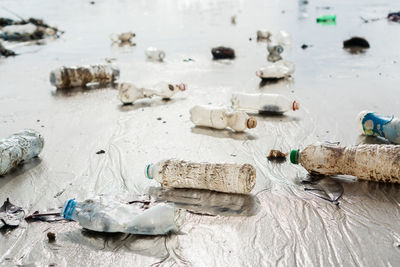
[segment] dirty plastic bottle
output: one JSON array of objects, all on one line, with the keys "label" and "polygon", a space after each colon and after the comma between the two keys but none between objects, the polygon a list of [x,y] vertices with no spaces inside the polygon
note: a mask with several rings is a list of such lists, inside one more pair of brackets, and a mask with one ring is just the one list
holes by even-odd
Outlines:
[{"label": "dirty plastic bottle", "polygon": [[126,104],[130,103],[134,103],[136,100],[146,98],[151,98],[154,96],[158,96],[164,99],[168,99],[180,91],[185,91],[187,87],[184,83],[178,84],[174,84],[163,82],[161,82],[155,85],[150,89],[137,87],[130,82],[122,82],[124,83],[119,83],[118,87],[119,93],[119,97],[122,103]]},{"label": "dirty plastic bottle", "polygon": [[50,74],[50,80],[51,84],[57,88],[62,89],[71,88],[81,86],[85,86],[90,83],[94,83],[105,84],[111,83],[118,79],[120,73],[119,68],[110,65],[100,64],[99,65],[95,65],[75,67],[61,67],[54,70]]},{"label": "dirty plastic bottle", "polygon": [[273,63],[269,63],[269,64],[265,66],[260,68],[256,73],[257,76],[263,79],[279,79],[291,76],[294,72],[295,68],[293,63],[289,61],[284,60],[280,60],[280,61]]},{"label": "dirty plastic bottle", "polygon": [[273,62],[274,62],[278,61],[282,59],[281,54],[283,53],[284,49],[282,45],[278,44],[268,44],[267,47],[267,49],[269,53],[268,58],[267,56],[268,61]]},{"label": "dirty plastic bottle", "polygon": [[254,188],[256,181],[256,169],[250,164],[222,163],[200,163],[174,159],[170,159],[147,165],[145,170],[147,178],[154,179],[166,187],[181,188],[208,189],[208,190],[231,193],[247,194]]},{"label": "dirty plastic bottle", "polygon": [[156,205],[146,210],[137,205],[124,203],[109,197],[102,196],[93,199],[89,199],[81,202],[71,199],[66,201],[61,211],[61,215],[66,219],[77,221],[83,227],[90,230],[102,232],[120,232],[132,234],[149,235],[163,235],[172,232],[177,232],[178,228],[176,221],[179,211],[174,205],[162,203]]},{"label": "dirty plastic bottle", "polygon": [[260,29],[262,30],[258,30],[257,33],[257,39],[260,40],[264,40],[262,39],[269,40],[272,34],[270,34],[272,33],[264,29]]},{"label": "dirty plastic bottle", "polygon": [[43,148],[44,144],[44,140],[40,133],[34,130],[28,129],[13,134],[10,136],[0,141],[0,175],[4,175],[22,162],[30,159],[39,155]]},{"label": "dirty plastic bottle", "polygon": [[162,50],[158,49],[154,47],[150,47],[146,49],[145,53],[148,59],[150,59],[156,61],[163,61],[163,60],[165,57],[165,52]]},{"label": "dirty plastic bottle", "polygon": [[361,133],[370,136],[379,136],[385,138],[391,142],[398,144],[400,144],[400,119],[393,116],[385,116],[377,115],[376,113],[368,111],[361,111],[357,117],[357,126]]},{"label": "dirty plastic bottle", "polygon": [[204,105],[196,105],[190,109],[191,121],[197,126],[202,126],[209,127],[217,129],[224,129],[229,127],[238,132],[245,131],[248,127],[248,129],[255,128],[257,124],[257,119],[250,117],[243,111],[238,111],[228,110],[227,108],[219,107]]},{"label": "dirty plastic bottle", "polygon": [[233,109],[239,109],[262,112],[266,112],[277,113],[281,114],[290,110],[297,111],[300,107],[299,102],[289,100],[288,98],[282,95],[276,94],[263,94],[233,93],[231,99]]},{"label": "dirty plastic bottle", "polygon": [[28,24],[18,25],[10,25],[6,26],[1,29],[1,37],[5,40],[29,40],[32,35],[34,35],[35,31],[37,30],[37,26],[31,23],[26,23]]},{"label": "dirty plastic bottle", "polygon": [[299,163],[309,172],[313,174],[326,175],[352,175],[364,180],[394,183],[400,183],[400,162],[399,158],[400,152],[400,145],[363,145],[344,147],[338,145],[326,144],[317,144],[313,145],[309,145],[300,152],[297,150],[292,150],[290,154],[290,161],[295,164]]}]

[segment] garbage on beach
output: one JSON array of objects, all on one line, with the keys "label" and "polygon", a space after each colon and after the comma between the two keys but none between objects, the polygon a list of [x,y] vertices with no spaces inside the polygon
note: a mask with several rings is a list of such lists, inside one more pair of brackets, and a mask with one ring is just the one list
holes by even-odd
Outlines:
[{"label": "garbage on beach", "polygon": [[0,38],[4,40],[11,41],[25,41],[38,40],[43,39],[47,37],[58,37],[61,32],[55,27],[50,26],[44,22],[40,19],[30,18],[27,20],[14,21],[13,19],[0,18]]},{"label": "garbage on beach", "polygon": [[154,47],[150,47],[146,49],[145,53],[147,57],[149,60],[158,61],[163,61],[166,55],[164,51]]},{"label": "garbage on beach", "polygon": [[66,67],[64,66],[51,71],[50,76],[50,83],[54,86],[59,89],[64,89],[76,87],[83,87],[90,83],[109,84],[113,82],[119,78],[120,73],[119,68],[111,65],[101,64],[96,65]]},{"label": "garbage on beach", "polygon": [[280,60],[282,59],[281,54],[283,53],[284,49],[282,45],[278,44],[268,44],[267,46],[267,50],[269,54],[268,55],[267,60],[271,62],[275,62]]},{"label": "garbage on beach", "polygon": [[125,33],[116,34],[112,34],[110,37],[113,42],[123,44],[128,43],[133,44],[133,40],[132,40],[136,35],[135,33],[131,32],[123,32]]},{"label": "garbage on beach", "polygon": [[306,146],[303,150],[292,150],[290,154],[290,161],[295,164],[301,164],[309,173],[319,175],[348,175],[355,176],[361,179],[378,182],[395,183],[400,183],[400,161],[398,160],[400,156],[400,145],[363,145],[344,147],[338,145],[326,144],[318,144]]},{"label": "garbage on beach", "polygon": [[259,69],[256,73],[257,76],[263,79],[278,79],[285,78],[291,76],[294,72],[295,68],[293,63],[289,61],[283,60],[281,60],[274,63],[270,63],[267,65]]},{"label": "garbage on beach", "polygon": [[39,155],[43,148],[44,144],[44,140],[40,133],[34,130],[28,129],[27,130],[23,130],[13,134],[4,139],[0,140],[0,175],[4,175],[24,161],[31,159]]},{"label": "garbage on beach", "polygon": [[286,160],[286,158],[288,154],[289,153],[284,153],[279,150],[270,150],[269,154],[267,155],[267,159],[271,161],[274,160]]},{"label": "garbage on beach", "polygon": [[15,205],[10,202],[8,198],[6,200],[0,208],[0,228],[4,227],[5,226],[14,227],[18,226],[23,219],[25,215],[25,211],[22,208]]},{"label": "garbage on beach", "polygon": [[17,54],[13,51],[5,48],[1,42],[0,44],[0,56],[8,57],[10,56],[14,56]]},{"label": "garbage on beach", "polygon": [[158,83],[150,88],[141,88],[136,86],[130,82],[122,82],[124,83],[119,83],[118,87],[119,93],[119,98],[123,104],[128,104],[133,103],[139,99],[147,98],[151,98],[155,96],[159,96],[163,99],[169,99],[177,93],[186,90],[187,86],[183,83],[179,84],[175,84],[163,82]]},{"label": "garbage on beach", "polygon": [[156,180],[162,185],[166,187],[204,189],[221,192],[246,194],[251,192],[256,183],[256,169],[250,164],[222,163],[191,162],[189,161],[173,159],[170,159],[147,165],[145,172],[147,178]]},{"label": "garbage on beach", "polygon": [[235,57],[235,52],[232,48],[221,46],[213,48],[212,48],[211,52],[213,56],[213,59],[217,60],[220,59],[234,59]]},{"label": "garbage on beach", "polygon": [[357,117],[357,127],[361,133],[370,136],[379,136],[384,138],[388,140],[393,143],[400,144],[400,119],[393,116],[382,116],[370,111],[361,111]]},{"label": "garbage on beach", "polygon": [[297,101],[293,101],[282,95],[276,94],[266,94],[258,93],[254,94],[244,93],[233,93],[231,99],[233,109],[247,110],[246,111],[265,113],[272,113],[281,114],[291,110],[295,111],[299,109],[300,105]]},{"label": "garbage on beach", "polygon": [[387,15],[387,19],[394,22],[400,22],[400,11],[398,12],[392,12]]},{"label": "garbage on beach", "polygon": [[257,40],[269,40],[272,34],[270,34],[272,33],[264,29],[260,29],[262,30],[258,30],[257,33]]},{"label": "garbage on beach", "polygon": [[318,17],[316,20],[317,23],[324,25],[336,25],[336,15],[325,15]]},{"label": "garbage on beach", "polygon": [[83,201],[78,201],[74,199],[67,200],[62,208],[61,213],[64,218],[76,221],[84,228],[94,231],[103,232],[118,232],[143,235],[164,235],[169,233],[178,231],[178,227],[176,221],[179,211],[174,205],[170,204],[161,203],[146,209],[135,203],[129,204],[109,196],[102,196],[91,199]]},{"label": "garbage on beach", "polygon": [[343,48],[369,48],[370,46],[368,42],[365,38],[359,37],[353,37],[347,40],[343,41]]},{"label": "garbage on beach", "polygon": [[224,129],[228,127],[232,129],[237,132],[242,132],[247,129],[251,129],[257,127],[257,119],[250,117],[243,111],[238,111],[230,110],[226,108],[222,107],[218,107],[206,105],[196,105],[190,109],[191,121],[197,126],[201,126],[213,128],[218,129]]}]

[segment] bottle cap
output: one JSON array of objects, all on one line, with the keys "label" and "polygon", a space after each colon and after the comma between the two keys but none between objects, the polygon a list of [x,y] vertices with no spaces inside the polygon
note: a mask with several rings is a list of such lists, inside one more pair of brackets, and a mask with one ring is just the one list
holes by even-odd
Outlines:
[{"label": "bottle cap", "polygon": [[62,216],[66,219],[72,219],[72,215],[74,211],[76,206],[76,202],[75,199],[69,199],[64,206],[62,213]]},{"label": "bottle cap", "polygon": [[148,164],[145,169],[145,176],[149,179],[153,179],[153,178],[150,174],[150,169],[152,165],[153,164]]},{"label": "bottle cap", "polygon": [[255,128],[257,125],[257,120],[254,118],[250,117],[247,121],[247,127],[250,129]]},{"label": "bottle cap", "polygon": [[291,150],[290,155],[290,162],[294,164],[298,164],[299,154],[299,150]]},{"label": "bottle cap", "polygon": [[294,111],[298,110],[300,108],[300,104],[298,102],[294,101],[293,102],[292,106],[293,110]]}]

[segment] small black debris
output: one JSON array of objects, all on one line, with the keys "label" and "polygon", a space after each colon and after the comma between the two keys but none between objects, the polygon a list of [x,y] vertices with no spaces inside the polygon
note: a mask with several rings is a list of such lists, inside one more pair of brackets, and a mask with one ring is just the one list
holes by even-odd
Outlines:
[{"label": "small black debris", "polygon": [[308,47],[308,45],[304,44],[300,47],[303,49],[307,49]]},{"label": "small black debris", "polygon": [[166,123],[166,121],[161,122],[164,123]]},{"label": "small black debris", "polygon": [[389,20],[395,22],[400,22],[400,10],[399,12],[395,12],[389,13],[387,17],[388,19]]},{"label": "small black debris", "polygon": [[162,120],[162,118],[160,117],[158,117],[157,120]]},{"label": "small black debris", "polygon": [[90,4],[93,5],[95,4],[95,1],[90,1]]},{"label": "small black debris", "polygon": [[48,232],[47,235],[48,240],[50,243],[55,242],[56,238],[56,234],[52,232]]},{"label": "small black debris", "polygon": [[95,153],[97,154],[105,154],[105,151],[104,150],[100,150]]},{"label": "small black debris", "polygon": [[11,56],[15,56],[17,54],[14,51],[7,49],[0,43],[0,55],[7,57]]},{"label": "small black debris", "polygon": [[235,57],[235,53],[233,49],[228,47],[219,46],[212,49],[211,53],[212,53],[214,59],[234,59]]},{"label": "small black debris", "polygon": [[370,46],[367,40],[361,37],[353,37],[347,40],[343,41],[343,47],[346,48],[369,48]]}]

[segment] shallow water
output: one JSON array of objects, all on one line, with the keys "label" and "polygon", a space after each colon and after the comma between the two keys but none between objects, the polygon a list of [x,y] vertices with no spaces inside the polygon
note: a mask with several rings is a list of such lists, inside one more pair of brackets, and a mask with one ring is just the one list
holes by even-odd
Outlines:
[{"label": "shallow water", "polygon": [[[146,164],[171,157],[200,161],[251,163],[257,168],[257,185],[252,192],[260,206],[255,216],[230,216],[229,211],[218,216],[188,214],[180,234],[164,237],[147,237],[117,234],[101,235],[85,231],[76,223],[23,223],[17,229],[4,231],[0,236],[0,262],[5,265],[27,264],[88,265],[149,265],[154,263],[202,266],[285,265],[369,265],[378,266],[397,265],[400,261],[399,186],[355,181],[347,179],[339,180],[344,192],[338,206],[308,193],[301,181],[308,178],[304,169],[287,161],[281,164],[268,161],[266,156],[271,148],[285,152],[318,141],[340,142],[345,145],[379,142],[383,140],[360,137],[355,122],[357,114],[364,109],[373,110],[383,114],[400,116],[398,92],[400,61],[398,50],[400,24],[381,20],[365,24],[361,18],[385,17],[389,11],[400,11],[400,4],[392,1],[318,1],[305,5],[300,1],[189,1],[185,0],[117,1],[95,1],[94,6],[87,1],[19,1],[3,0],[1,5],[25,17],[38,17],[66,32],[59,40],[51,40],[42,46],[5,43],[21,55],[16,57],[0,58],[0,136],[7,136],[23,128],[32,128],[41,132],[46,140],[41,156],[0,179],[0,201],[9,198],[15,205],[25,207],[29,212],[58,209],[67,198],[83,199],[99,194],[146,194],[150,188],[159,186],[156,182],[147,180],[142,172]],[[49,83],[49,72],[62,65],[105,63],[105,58],[114,58],[121,71],[121,80],[130,80],[139,85],[151,85],[163,80],[188,83],[188,91],[168,101],[156,99],[140,101],[131,106],[121,106],[116,89],[109,88],[88,90],[76,89],[71,92],[57,91]],[[237,91],[275,93],[286,95],[301,103],[301,110],[281,116],[257,116],[258,127],[242,133],[193,127],[188,110],[195,104],[229,105],[230,93]],[[266,28],[274,34],[283,29],[292,35],[292,47],[283,51],[282,58],[295,62],[296,70],[292,78],[274,83],[263,83],[254,72],[267,62],[266,42],[256,42],[256,30]],[[342,41],[354,36],[366,37],[372,47],[364,53],[352,54],[342,48]],[[136,47],[111,45],[110,34],[134,30]],[[226,45],[235,49],[236,60],[212,61],[211,47]],[[166,58],[164,63],[146,61],[144,51],[150,45],[166,50]],[[320,25],[315,22],[316,17],[325,14],[337,14],[337,25]],[[206,204],[197,209],[202,213],[215,213],[216,207]],[[46,231],[57,233],[56,243],[47,242]],[[0,16],[14,17],[0,7]],[[236,15],[236,25],[231,24],[231,15]],[[299,47],[304,43],[312,46],[304,50]],[[163,196],[179,199],[181,194]],[[217,194],[212,196],[212,203],[218,198]],[[103,148],[105,154],[95,154]],[[195,61],[184,62],[189,57]]]}]

